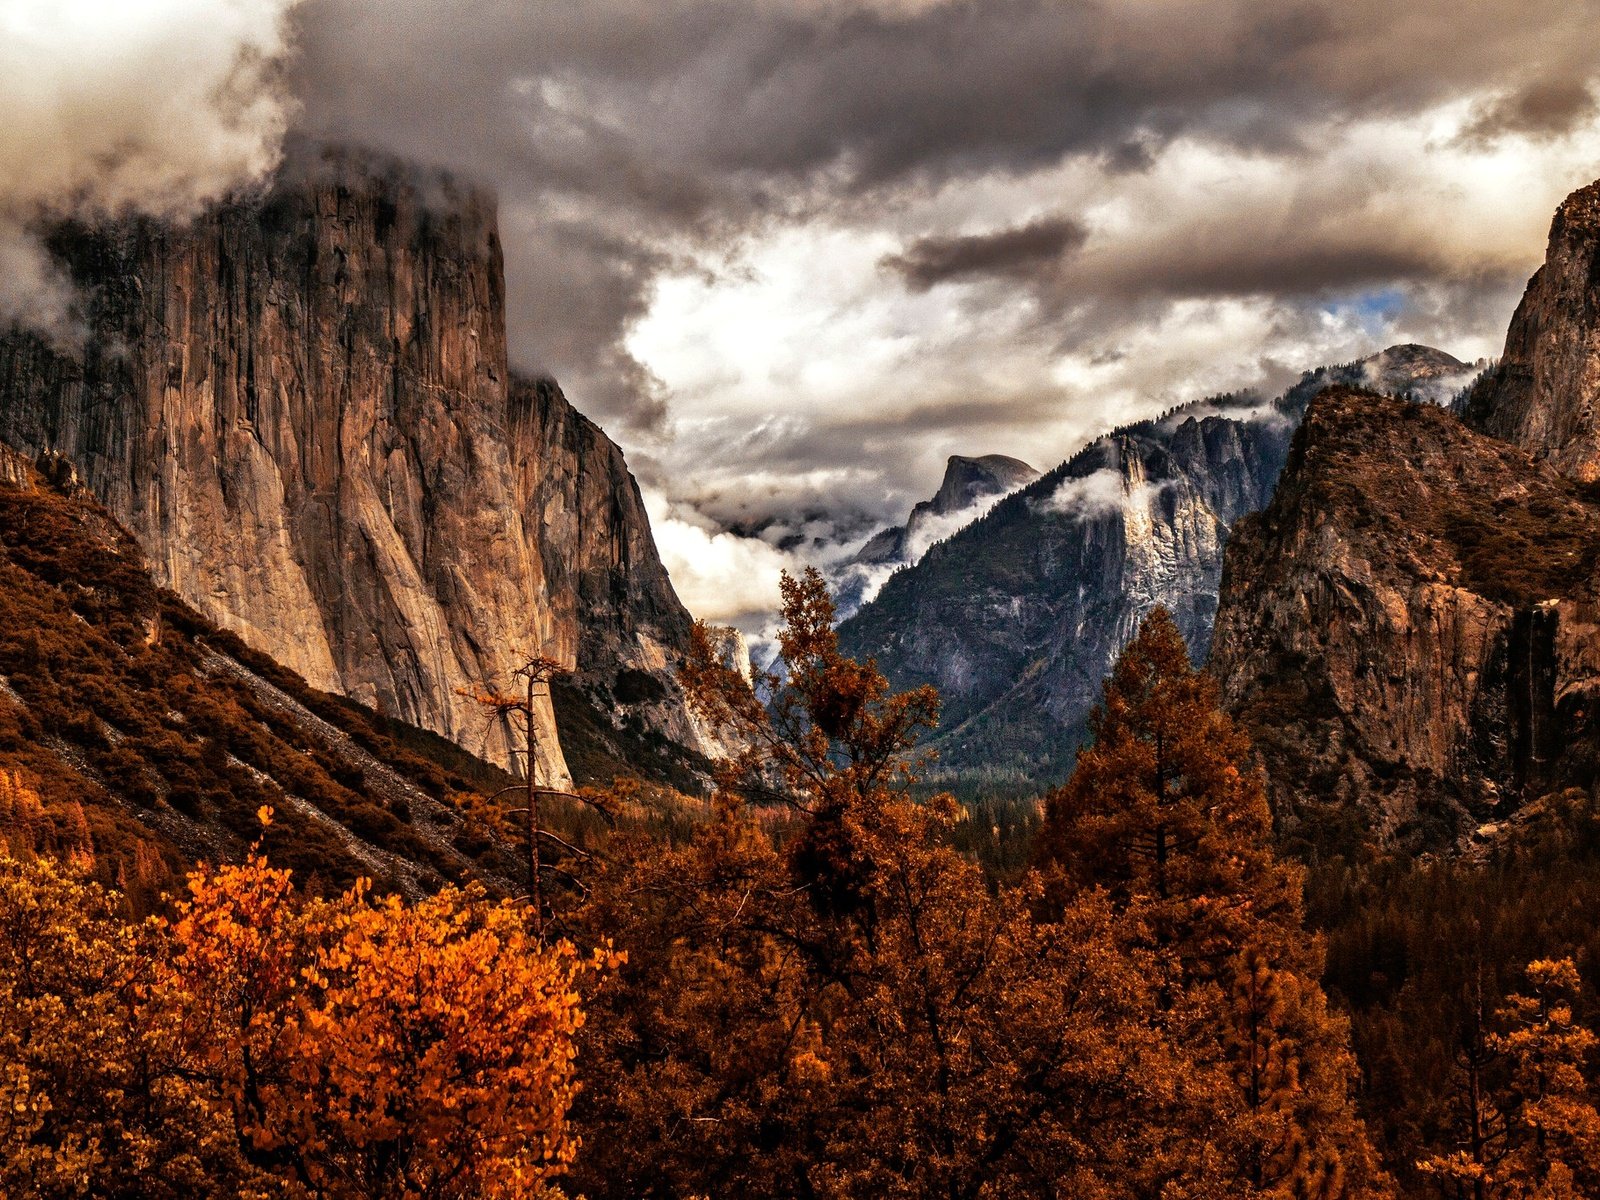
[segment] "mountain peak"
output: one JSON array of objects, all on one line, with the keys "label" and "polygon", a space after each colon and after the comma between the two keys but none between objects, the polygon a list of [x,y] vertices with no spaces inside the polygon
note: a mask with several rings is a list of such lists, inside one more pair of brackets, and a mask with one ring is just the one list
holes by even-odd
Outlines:
[{"label": "mountain peak", "polygon": [[1466,405],[1466,419],[1480,430],[1512,442],[1582,483],[1600,479],[1600,310],[1600,185],[1599,181],[1571,194],[1558,210],[1552,224],[1545,263],[1533,277],[1511,323],[1502,360],[1474,389]]},{"label": "mountain peak", "polygon": [[1558,208],[1552,227],[1552,240],[1568,232],[1600,233],[1600,180],[1574,191]]},{"label": "mountain peak", "polygon": [[945,515],[967,509],[983,497],[1007,493],[1030,482],[1040,475],[1036,469],[1021,460],[1003,455],[989,455],[974,457],[951,455],[947,461],[946,471],[940,488],[929,504],[933,515]]}]

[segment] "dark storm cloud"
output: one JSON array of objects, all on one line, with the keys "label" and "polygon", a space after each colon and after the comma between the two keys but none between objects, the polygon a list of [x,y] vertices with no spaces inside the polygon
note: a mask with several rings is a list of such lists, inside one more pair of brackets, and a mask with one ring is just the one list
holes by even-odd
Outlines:
[{"label": "dark storm cloud", "polygon": [[[520,366],[566,377],[603,420],[647,426],[662,415],[660,391],[623,344],[662,266],[678,255],[711,255],[765,220],[827,213],[843,220],[870,210],[887,189],[924,187],[965,176],[1026,171],[1081,153],[1116,171],[1141,170],[1177,135],[1282,154],[1315,151],[1303,141],[1315,122],[1409,112],[1445,98],[1498,91],[1513,98],[1484,114],[1484,132],[1557,130],[1582,110],[1599,0],[1418,0],[1396,9],[1388,0],[1145,0],[973,0],[896,4],[838,0],[487,0],[469,5],[378,0],[310,0],[299,10],[301,57],[294,76],[308,130],[475,173],[498,187],[519,228],[506,244],[515,314],[512,349]],[[925,241],[905,256],[912,282],[975,272],[1048,264],[1051,232],[1066,252],[1074,239],[1066,228],[1008,242]],[[1341,263],[1334,249],[1303,254],[1305,272],[1330,279],[1431,270],[1403,253],[1359,249]],[[1217,266],[1177,273],[1183,289],[1272,287],[1277,275]]]},{"label": "dark storm cloud", "polygon": [[1505,136],[1518,134],[1538,138],[1551,138],[1563,135],[1594,116],[1597,110],[1596,99],[1588,84],[1570,79],[1538,81],[1519,91],[1479,106],[1477,116],[1463,132],[1463,140],[1485,144],[1491,143]]},{"label": "dark storm cloud", "polygon": [[904,253],[885,257],[882,266],[901,275],[913,289],[925,291],[943,282],[976,278],[1012,278],[1032,276],[1058,265],[1066,254],[1082,246],[1088,233],[1079,222],[1056,216],[994,233],[948,237],[925,237],[912,244]]},{"label": "dark storm cloud", "polygon": [[[1275,234],[1265,230],[1251,245],[1226,241],[1162,245],[1146,255],[1103,259],[1041,282],[1059,305],[1070,306],[1090,294],[1105,302],[1125,304],[1199,298],[1278,296],[1287,302],[1359,290],[1365,287],[1447,276],[1452,264],[1426,247],[1391,243],[1308,230],[1290,230]],[[1503,283],[1497,276],[1484,282]]]}]

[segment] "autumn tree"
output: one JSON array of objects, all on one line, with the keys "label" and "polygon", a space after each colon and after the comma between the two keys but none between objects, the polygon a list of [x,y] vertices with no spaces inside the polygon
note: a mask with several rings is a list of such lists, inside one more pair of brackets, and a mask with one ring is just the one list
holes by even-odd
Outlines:
[{"label": "autumn tree", "polygon": [[480,890],[447,888],[425,900],[373,899],[361,883],[334,901],[304,901],[294,896],[288,875],[253,852],[243,864],[195,873],[171,929],[160,995],[179,1014],[192,1075],[217,1091],[250,1161],[318,1200],[490,1200],[545,1196],[576,1150],[566,1113],[573,1097],[572,1039],[583,1020],[576,989],[582,980],[611,963],[608,946],[581,960],[569,943],[543,946],[517,903],[490,901]]},{"label": "autumn tree", "polygon": [[1589,1062],[1600,1039],[1574,1019],[1571,1002],[1580,982],[1572,960],[1536,960],[1525,969],[1531,995],[1513,994],[1496,1014],[1500,1029],[1475,1040],[1476,1053],[1462,1064],[1469,1073],[1461,1124],[1461,1144],[1451,1152],[1431,1156],[1417,1165],[1423,1174],[1435,1180],[1447,1197],[1475,1200],[1568,1200],[1600,1194],[1600,1111],[1588,1079]]},{"label": "autumn tree", "polygon": [[173,1014],[150,996],[163,944],[154,926],[129,924],[120,917],[121,899],[70,868],[43,856],[22,862],[0,854],[0,1196],[42,1198],[104,1196],[157,1200],[285,1196],[281,1182],[250,1164],[240,1150],[232,1122],[212,1091],[190,1076]]},{"label": "autumn tree", "polygon": [[913,797],[915,738],[935,722],[938,700],[930,688],[895,695],[872,663],[856,663],[839,653],[831,603],[819,574],[783,580],[782,677],[770,679],[767,704],[721,661],[702,630],[683,680],[698,711],[744,749],[722,770],[714,818],[678,848],[640,839],[615,843],[588,918],[629,949],[629,961],[584,1035],[590,1082],[580,1102],[587,1143],[573,1179],[591,1197],[696,1195],[968,1197],[1202,1195],[1223,1147],[1190,1133],[1203,1125],[1204,1092],[1155,1021],[1154,959],[1130,945],[1106,896],[1086,891],[1052,923],[1036,922],[1037,882],[996,895],[978,868],[948,848],[956,806],[946,797],[919,804]]},{"label": "autumn tree", "polygon": [[1350,1097],[1355,1068],[1344,1020],[1332,1012],[1318,982],[1321,946],[1301,928],[1301,871],[1276,859],[1271,847],[1271,819],[1260,774],[1252,764],[1249,742],[1218,705],[1213,682],[1193,668],[1182,636],[1165,609],[1153,610],[1115,664],[1070,781],[1049,799],[1040,851],[1069,899],[1085,888],[1105,887],[1137,936],[1134,948],[1152,953],[1162,966],[1161,1002],[1167,1026],[1218,1070],[1218,1112],[1228,1118],[1237,1195],[1360,1196],[1386,1186]]}]

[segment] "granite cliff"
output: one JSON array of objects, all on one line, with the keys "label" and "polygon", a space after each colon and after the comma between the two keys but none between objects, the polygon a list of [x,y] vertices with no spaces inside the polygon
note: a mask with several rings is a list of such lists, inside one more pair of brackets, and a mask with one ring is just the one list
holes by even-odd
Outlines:
[{"label": "granite cliff", "polygon": [[[0,439],[30,456],[46,449],[65,456],[145,551],[157,582],[320,688],[344,694],[508,764],[511,747],[458,690],[502,682],[519,655],[548,655],[573,669],[556,702],[589,707],[589,723],[668,748],[699,743],[669,671],[692,625],[657,557],[637,488],[618,449],[549,383],[512,379],[507,360],[501,254],[493,199],[466,186],[343,155],[305,155],[262,194],[242,197],[181,226],[144,221],[56,229],[51,248],[86,298],[87,340],[71,353],[21,333],[0,339]],[[553,784],[569,780],[552,710],[541,714],[539,773]]]},{"label": "granite cliff", "polygon": [[1600,698],[1600,512],[1591,492],[1516,446],[1476,433],[1443,409],[1340,389],[1314,400],[1271,506],[1239,523],[1229,543],[1211,662],[1228,706],[1245,721],[1266,764],[1279,823],[1287,840],[1316,852],[1353,851],[1365,844],[1437,850],[1470,844],[1544,792],[1593,782],[1597,761],[1595,705]]},{"label": "granite cliff", "polygon": [[1512,442],[1573,478],[1588,482],[1600,479],[1600,185],[1600,181],[1574,193],[1559,208],[1552,223],[1546,262],[1533,277],[1511,323],[1502,358],[1471,392],[1464,407],[1468,421],[1482,431]]},{"label": "granite cliff", "polygon": [[873,602],[841,627],[841,641],[852,655],[873,655],[897,687],[933,682],[945,699],[941,728],[933,742],[943,770],[1015,778],[1020,784],[1057,779],[1069,770],[1105,673],[1145,612],[1158,603],[1170,608],[1197,658],[1209,648],[1228,531],[1236,519],[1269,503],[1293,433],[1312,395],[1339,382],[1361,381],[1401,393],[1461,377],[1466,367],[1448,355],[1424,347],[1401,346],[1357,363],[1312,372],[1285,395],[1271,401],[1252,394],[1218,396],[1109,433],[928,552],[917,565],[892,575]]}]

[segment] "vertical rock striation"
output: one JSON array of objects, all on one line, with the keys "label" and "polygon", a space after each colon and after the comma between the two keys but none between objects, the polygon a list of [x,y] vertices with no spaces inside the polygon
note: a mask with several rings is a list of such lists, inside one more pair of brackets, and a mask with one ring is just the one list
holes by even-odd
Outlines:
[{"label": "vertical rock striation", "polygon": [[[493,199],[473,189],[340,155],[293,167],[269,192],[230,203],[182,227],[147,221],[58,229],[52,247],[86,295],[90,335],[79,353],[64,354],[25,334],[0,339],[0,438],[29,454],[51,449],[74,461],[88,485],[141,542],[159,582],[321,688],[341,692],[508,763],[512,746],[457,689],[501,683],[519,655],[545,654],[574,666],[582,689],[607,703],[621,678],[632,683],[629,717],[691,744],[694,736],[666,667],[684,644],[690,624],[657,558],[639,497],[619,450],[550,385],[512,380],[507,363],[501,254]],[[550,711],[540,718],[541,775],[555,784],[569,779]]]}]

